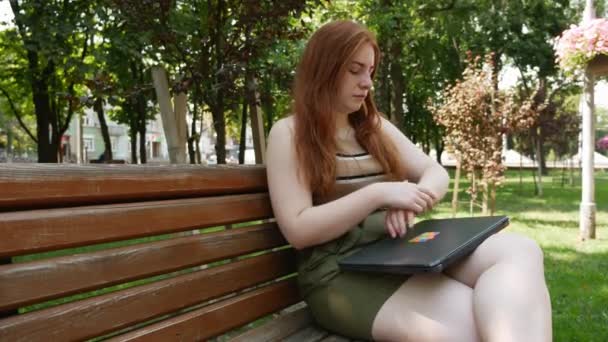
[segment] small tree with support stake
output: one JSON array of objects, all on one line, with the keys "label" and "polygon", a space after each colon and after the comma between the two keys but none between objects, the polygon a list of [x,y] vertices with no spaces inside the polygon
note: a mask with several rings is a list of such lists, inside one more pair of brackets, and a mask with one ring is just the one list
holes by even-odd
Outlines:
[{"label": "small tree with support stake", "polygon": [[505,168],[502,161],[502,134],[528,128],[534,124],[538,111],[533,105],[533,100],[527,100],[521,106],[512,94],[498,91],[492,84],[493,55],[487,55],[483,63],[480,58],[470,59],[467,67],[463,73],[462,79],[455,84],[446,88],[444,92],[444,102],[439,106],[432,108],[436,122],[445,127],[446,134],[444,138],[447,150],[457,157],[456,178],[454,182],[454,196],[452,205],[453,215],[457,212],[459,174],[462,169],[472,181],[468,191],[471,195],[470,210],[472,216],[478,192],[482,194],[482,202],[481,206],[483,214],[493,214],[495,210],[495,196],[496,188],[502,181]]}]

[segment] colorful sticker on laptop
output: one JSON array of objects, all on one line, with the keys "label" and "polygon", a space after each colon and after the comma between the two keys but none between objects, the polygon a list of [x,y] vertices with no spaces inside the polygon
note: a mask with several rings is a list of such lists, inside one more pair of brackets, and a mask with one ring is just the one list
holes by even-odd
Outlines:
[{"label": "colorful sticker on laptop", "polygon": [[409,240],[409,242],[414,243],[421,243],[426,242],[430,240],[433,240],[436,236],[440,234],[440,232],[425,232]]}]

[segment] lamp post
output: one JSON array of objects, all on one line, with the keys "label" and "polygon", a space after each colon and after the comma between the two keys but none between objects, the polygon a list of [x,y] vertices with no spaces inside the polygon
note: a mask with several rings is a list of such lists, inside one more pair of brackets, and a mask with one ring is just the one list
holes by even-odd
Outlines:
[{"label": "lamp post", "polygon": [[[584,92],[582,108],[582,150],[580,156],[582,159],[582,197],[580,205],[580,222],[579,226],[580,234],[580,238],[584,240],[595,238],[595,227],[596,205],[594,199],[594,145],[595,121],[594,88],[595,76],[592,70],[588,67],[585,71],[584,82]],[[586,0],[586,6],[583,15],[583,23],[587,23],[595,18],[595,10],[593,0]]]}]

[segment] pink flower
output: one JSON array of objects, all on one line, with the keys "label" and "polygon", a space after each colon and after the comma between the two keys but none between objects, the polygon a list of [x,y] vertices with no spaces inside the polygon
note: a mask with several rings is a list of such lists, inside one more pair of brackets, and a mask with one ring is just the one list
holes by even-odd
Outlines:
[{"label": "pink flower", "polygon": [[596,143],[596,147],[601,150],[608,150],[608,135],[605,136],[597,141]]},{"label": "pink flower", "polygon": [[608,54],[608,20],[604,18],[599,18],[591,21],[580,26],[573,25],[562,33],[560,37],[557,38],[554,46],[556,54],[556,61],[563,70],[570,73],[585,66],[591,59],[600,54]]}]

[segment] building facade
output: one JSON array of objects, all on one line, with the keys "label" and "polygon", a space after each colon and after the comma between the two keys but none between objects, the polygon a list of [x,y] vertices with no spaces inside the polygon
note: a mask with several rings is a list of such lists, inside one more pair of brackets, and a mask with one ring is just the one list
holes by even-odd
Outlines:
[{"label": "building facade", "polygon": [[[105,150],[100,124],[96,113],[91,109],[87,108],[81,115],[82,125],[82,153],[84,163],[100,159]],[[156,115],[154,120],[148,120],[146,130],[146,152],[148,161],[162,163],[169,161],[168,151],[161,120],[160,115]],[[128,126],[115,122],[106,116],[106,120],[111,141],[113,158],[115,160],[122,160],[127,163],[131,163],[131,144]],[[78,138],[78,131],[79,117],[75,114],[68,129],[64,135],[62,141],[62,152],[64,162],[77,162]],[[139,157],[139,147],[136,145],[138,157]],[[139,144],[139,137],[135,143]]]}]

